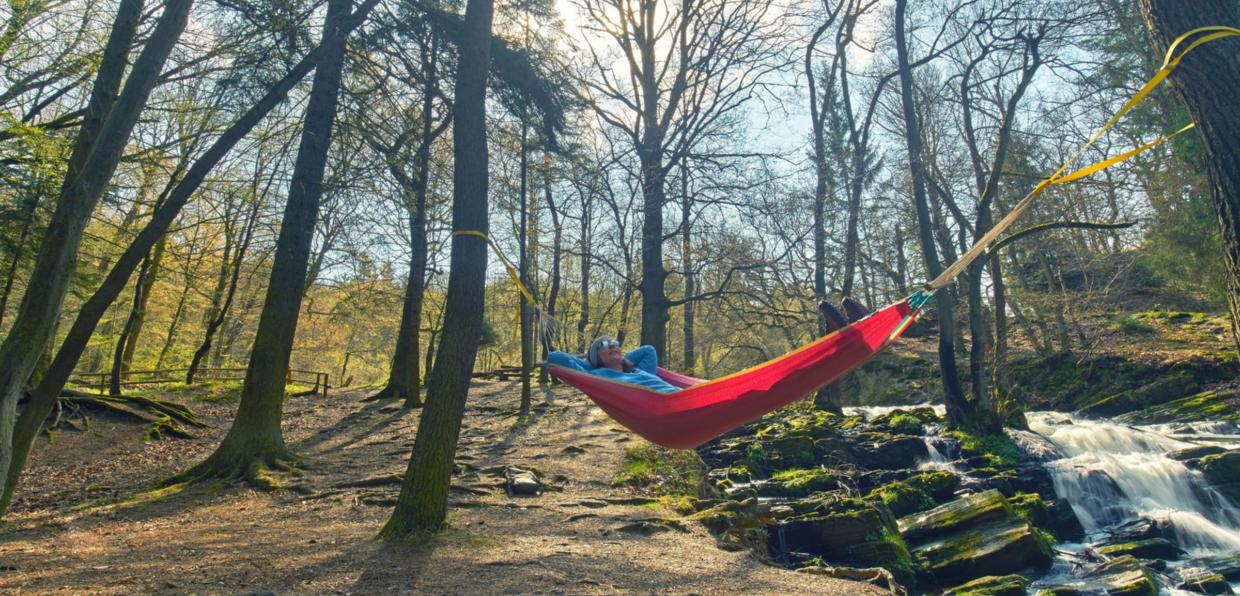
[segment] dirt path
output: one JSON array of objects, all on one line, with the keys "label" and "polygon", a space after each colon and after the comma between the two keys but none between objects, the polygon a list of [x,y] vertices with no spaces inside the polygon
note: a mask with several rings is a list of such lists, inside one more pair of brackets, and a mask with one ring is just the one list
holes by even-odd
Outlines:
[{"label": "dirt path", "polygon": [[[609,485],[627,446],[637,441],[579,395],[561,389],[536,396],[536,421],[529,426],[515,427],[516,384],[483,382],[472,390],[458,460],[465,470],[453,479],[449,531],[421,546],[390,546],[373,539],[391,511],[416,427],[418,412],[403,412],[393,405],[361,401],[361,393],[341,393],[328,399],[296,398],[286,404],[286,440],[308,460],[308,470],[290,489],[267,493],[231,486],[202,487],[156,498],[136,498],[149,483],[202,459],[226,431],[232,407],[203,406],[213,426],[196,439],[143,443],[132,424],[96,422],[88,432],[59,432],[50,448],[42,441],[13,512],[0,529],[0,592],[183,593],[613,593],[617,592],[724,594],[754,593],[881,594],[869,585],[791,572],[763,565],[746,553],[724,552],[700,524],[675,522],[675,515]],[[556,489],[538,497],[507,497],[500,472],[505,465],[536,467]]]}]

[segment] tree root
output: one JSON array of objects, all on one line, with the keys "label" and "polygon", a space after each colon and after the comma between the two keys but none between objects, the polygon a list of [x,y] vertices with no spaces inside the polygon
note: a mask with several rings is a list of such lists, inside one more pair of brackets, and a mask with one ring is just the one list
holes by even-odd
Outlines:
[{"label": "tree root", "polygon": [[158,482],[156,487],[164,487],[180,484],[194,484],[221,480],[236,481],[264,491],[274,491],[284,487],[282,481],[284,476],[300,476],[300,459],[288,452],[257,454],[247,454],[243,456],[222,456],[218,451],[204,462],[188,470]]},{"label": "tree root", "polygon": [[48,433],[63,427],[79,430],[74,420],[81,420],[87,429],[91,423],[87,412],[108,412],[151,424],[144,437],[148,442],[169,435],[183,438],[192,438],[192,434],[180,425],[198,428],[206,426],[192,409],[180,403],[138,396],[111,396],[94,394],[73,390],[65,390],[58,399],[54,418],[47,428]]}]

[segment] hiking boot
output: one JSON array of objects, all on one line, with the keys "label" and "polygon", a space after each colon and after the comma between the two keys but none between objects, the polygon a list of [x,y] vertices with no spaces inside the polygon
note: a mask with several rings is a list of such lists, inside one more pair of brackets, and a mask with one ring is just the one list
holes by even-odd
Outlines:
[{"label": "hiking boot", "polygon": [[868,316],[872,312],[860,303],[850,297],[844,297],[841,304],[847,316],[847,320],[851,323],[858,321]]},{"label": "hiking boot", "polygon": [[848,322],[844,315],[836,308],[828,302],[824,301],[819,303],[819,310],[822,321],[823,334],[827,334],[847,326]]}]

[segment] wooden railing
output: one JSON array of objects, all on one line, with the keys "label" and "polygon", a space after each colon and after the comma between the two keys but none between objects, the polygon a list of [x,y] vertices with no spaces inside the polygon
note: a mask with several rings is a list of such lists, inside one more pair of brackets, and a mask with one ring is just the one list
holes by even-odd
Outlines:
[{"label": "wooden railing", "polygon": [[[120,386],[152,385],[183,382],[189,368],[171,368],[169,369],[126,371],[121,374]],[[313,384],[313,389],[309,393],[326,397],[329,387],[329,373],[294,369],[289,369],[285,378],[286,385],[295,383]],[[100,394],[108,393],[111,372],[74,372],[68,381],[84,386],[97,388]],[[231,368],[199,368],[195,376],[195,381],[222,380],[242,380],[247,369],[241,366]]]}]

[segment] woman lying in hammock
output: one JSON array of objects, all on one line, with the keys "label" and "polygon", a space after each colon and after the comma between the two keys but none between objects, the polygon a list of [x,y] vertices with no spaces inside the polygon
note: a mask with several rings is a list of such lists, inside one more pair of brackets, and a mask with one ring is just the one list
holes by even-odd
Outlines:
[{"label": "woman lying in hammock", "polygon": [[612,380],[640,385],[661,393],[675,392],[679,389],[657,376],[658,358],[655,349],[649,345],[643,345],[625,354],[620,349],[620,342],[609,336],[604,335],[591,342],[585,360],[571,354],[560,352],[552,352],[548,354],[547,363],[582,371]]}]

